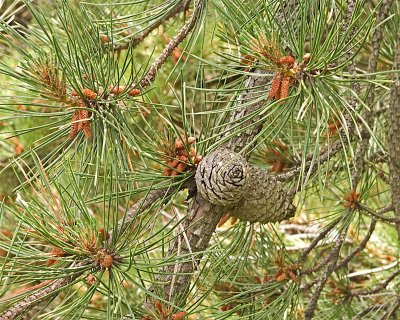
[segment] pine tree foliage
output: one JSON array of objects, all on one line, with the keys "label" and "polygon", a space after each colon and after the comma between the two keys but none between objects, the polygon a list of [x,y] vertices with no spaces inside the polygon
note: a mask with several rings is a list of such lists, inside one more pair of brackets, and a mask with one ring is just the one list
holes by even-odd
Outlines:
[{"label": "pine tree foliage", "polygon": [[89,1],[0,0],[0,185],[0,285],[0,319],[376,319],[396,319],[400,316],[399,263],[400,215],[398,183],[400,179],[398,139],[400,134],[400,6],[397,1],[354,0],[151,0]]}]

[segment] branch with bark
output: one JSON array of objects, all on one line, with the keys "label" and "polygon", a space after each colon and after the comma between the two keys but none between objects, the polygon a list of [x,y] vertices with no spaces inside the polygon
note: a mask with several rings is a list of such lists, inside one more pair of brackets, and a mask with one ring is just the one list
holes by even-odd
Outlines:
[{"label": "branch with bark", "polygon": [[400,241],[400,161],[400,146],[399,142],[400,136],[400,77],[398,71],[400,68],[400,28],[398,28],[397,37],[397,44],[395,50],[395,57],[393,65],[393,84],[391,88],[390,95],[389,109],[387,119],[388,117],[388,138],[387,138],[389,158],[389,169],[390,173],[389,177],[392,195],[392,203],[394,206],[394,211],[397,218],[397,227],[398,237]]},{"label": "branch with bark", "polygon": [[180,13],[187,11],[192,0],[180,0],[177,4],[168,11],[162,18],[157,20],[151,24],[146,28],[139,33],[130,38],[128,42],[115,47],[114,50],[121,51],[129,48],[130,47],[134,48],[142,42],[150,33],[164,24],[169,20],[173,18]]},{"label": "branch with bark", "polygon": [[160,54],[155,60],[146,74],[140,82],[140,87],[145,87],[151,84],[155,80],[156,74],[161,67],[169,57],[170,57],[174,50],[188,35],[192,31],[201,15],[204,6],[205,0],[196,0],[194,10],[191,16],[180,29],[177,33],[169,42]]}]

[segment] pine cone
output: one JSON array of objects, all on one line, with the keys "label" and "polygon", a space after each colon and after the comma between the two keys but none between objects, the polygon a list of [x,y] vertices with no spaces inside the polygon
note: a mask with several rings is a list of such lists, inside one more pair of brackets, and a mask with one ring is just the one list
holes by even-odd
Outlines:
[{"label": "pine cone", "polygon": [[274,177],[270,175],[266,172],[258,168],[251,167],[249,172],[250,178],[249,178],[246,190],[246,195],[242,198],[234,209],[230,211],[231,216],[236,217],[243,221],[247,221],[252,223],[256,222],[265,223],[282,221],[294,216],[296,208],[292,204],[293,195],[283,189],[281,183],[277,181]]},{"label": "pine cone", "polygon": [[235,152],[225,149],[220,149],[213,152],[203,159],[196,172],[196,180],[197,190],[204,199],[215,205],[228,207],[231,216],[236,217],[243,221],[266,223],[281,221],[293,216],[295,212],[295,208],[292,204],[293,194],[288,192],[283,189],[281,183],[264,171],[249,165],[245,158]]},{"label": "pine cone", "polygon": [[247,183],[249,166],[245,158],[235,152],[225,149],[219,149],[210,154],[201,161],[196,172],[196,182],[198,191],[204,199],[215,205],[225,206],[229,206],[237,203],[240,198],[244,196]]}]

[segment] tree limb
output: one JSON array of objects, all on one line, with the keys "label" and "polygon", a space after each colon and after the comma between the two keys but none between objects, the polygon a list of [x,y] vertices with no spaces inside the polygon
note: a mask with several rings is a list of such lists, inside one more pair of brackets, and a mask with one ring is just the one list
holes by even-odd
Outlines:
[{"label": "tree limb", "polygon": [[156,29],[163,24],[168,20],[172,18],[178,14],[187,10],[189,5],[192,0],[180,0],[176,5],[161,18],[151,24],[146,28],[139,33],[130,38],[129,42],[116,46],[114,50],[119,51],[127,49],[131,46],[133,48],[143,41],[152,31]]},{"label": "tree limb", "polygon": [[192,30],[196,24],[197,20],[200,18],[201,14],[204,4],[204,0],[196,0],[195,7],[192,15],[185,23],[180,29],[177,34],[173,37],[153,63],[150,68],[146,74],[140,82],[140,87],[145,87],[151,84],[155,80],[156,74],[160,68],[165,62],[172,53],[175,48],[183,41]]},{"label": "tree limb", "polygon": [[393,76],[394,82],[391,89],[388,116],[388,136],[387,140],[389,157],[389,168],[390,174],[389,176],[392,195],[392,202],[394,206],[395,215],[397,218],[397,230],[399,241],[400,239],[400,165],[400,146],[399,142],[400,136],[400,79],[398,71],[400,68],[400,26],[397,33],[397,43],[395,51],[395,57],[393,65]]}]

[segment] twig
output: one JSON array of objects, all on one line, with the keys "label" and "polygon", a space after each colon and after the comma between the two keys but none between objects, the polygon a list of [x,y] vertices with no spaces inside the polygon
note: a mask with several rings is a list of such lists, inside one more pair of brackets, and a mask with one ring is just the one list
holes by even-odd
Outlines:
[{"label": "twig", "polygon": [[346,256],[340,263],[335,266],[335,270],[346,267],[347,265],[354,257],[356,255],[363,250],[366,246],[375,229],[377,221],[374,218],[371,222],[370,226],[367,233],[363,239],[357,247],[351,251],[351,253]]},{"label": "twig", "polygon": [[[57,291],[61,289],[75,281],[81,274],[77,273],[72,276],[61,278],[54,281],[46,287],[39,290],[20,301],[15,303],[2,313],[0,315],[0,320],[13,320],[27,312],[43,301],[43,299],[58,293]],[[76,267],[80,267],[84,266],[87,262],[79,262]]]},{"label": "twig", "polygon": [[386,223],[393,224],[397,223],[398,221],[398,220],[395,216],[395,218],[384,217],[379,213],[378,213],[367,207],[361,204],[358,204],[359,209],[366,212],[373,217],[378,220]]},{"label": "twig", "polygon": [[377,304],[379,305],[375,305],[368,307],[361,311],[352,318],[352,320],[362,319],[362,317],[366,315],[372,311],[377,310],[384,309],[382,308],[387,308],[387,306],[382,304]]},{"label": "twig", "polygon": [[398,28],[397,37],[397,43],[395,53],[395,57],[393,65],[393,76],[394,83],[391,89],[389,106],[388,117],[388,140],[387,138],[389,157],[389,170],[390,174],[389,177],[392,195],[392,202],[394,206],[395,215],[398,219],[397,226],[398,239],[400,240],[400,162],[400,146],[399,142],[400,136],[400,78],[397,71],[400,69],[400,28]]},{"label": "twig", "polygon": [[345,239],[347,234],[348,226],[340,234],[337,242],[332,250],[330,257],[331,260],[327,261],[328,264],[324,272],[318,282],[318,286],[314,291],[310,300],[309,299],[309,304],[305,312],[304,320],[310,320],[313,318],[314,312],[318,302],[321,293],[328,279],[331,274],[335,269],[336,263],[339,257],[340,250]]},{"label": "twig", "polygon": [[319,234],[312,242],[302,253],[300,258],[299,261],[302,262],[306,259],[307,255],[311,252],[326,235],[339,223],[340,219],[337,219],[332,222],[322,231]]},{"label": "twig", "polygon": [[[118,225],[118,235],[120,235],[126,231],[130,226],[135,217],[139,212],[147,209],[151,207],[154,203],[160,199],[167,197],[176,192],[188,186],[191,183],[189,182],[186,184],[178,186],[174,186],[157,190],[153,190],[151,191],[134,205],[128,210],[124,217],[119,220]],[[113,233],[111,230],[109,233],[109,242],[111,242],[113,237]]]},{"label": "twig", "polygon": [[[376,221],[374,218],[371,222],[368,232],[358,246],[339,263],[335,265],[335,271],[341,268],[346,267],[349,262],[353,259],[355,255],[362,251],[365,247],[374,231],[376,226]],[[319,279],[317,278],[315,279],[309,283],[305,284],[302,286],[302,290],[307,290],[313,286],[318,283]]]},{"label": "twig", "polygon": [[178,14],[187,10],[191,0],[181,0],[169,11],[160,19],[154,22],[146,28],[141,32],[130,39],[127,43],[116,46],[115,49],[117,51],[121,51],[127,49],[131,46],[133,48],[143,41],[150,33],[168,20],[172,18]]},{"label": "twig", "polygon": [[194,27],[201,14],[202,9],[204,4],[204,0],[197,0],[192,16],[188,19],[175,36],[173,37],[153,63],[150,68],[146,74],[140,82],[140,86],[143,88],[151,84],[154,80],[157,72],[178,45],[184,40]]},{"label": "twig", "polygon": [[[380,6],[377,16],[376,27],[374,31],[371,43],[372,50],[369,57],[368,68],[368,72],[372,73],[376,71],[384,28],[384,24],[381,23],[388,17],[392,3],[392,0],[383,0]],[[357,150],[352,178],[352,184],[354,189],[355,189],[361,177],[364,170],[364,163],[365,165],[364,157],[367,152],[369,145],[369,140],[371,136],[368,130],[364,126],[361,129],[361,141]],[[373,107],[375,95],[375,85],[372,81],[367,90],[366,104]],[[374,119],[372,111],[364,110],[363,117],[368,126],[371,127]]]},{"label": "twig", "polygon": [[400,296],[398,296],[396,300],[396,302],[393,306],[389,308],[382,319],[383,320],[388,320],[390,316],[391,317],[393,316],[392,320],[393,319],[394,320],[398,317],[396,317],[396,312],[400,307]]},{"label": "twig", "polygon": [[[394,272],[384,281],[379,285],[375,286],[373,289],[367,290],[361,290],[354,292],[351,293],[352,296],[365,296],[374,294],[386,289],[386,288],[390,282],[398,276],[400,275],[400,269],[399,269]],[[398,266],[398,261],[397,264]]]},{"label": "twig", "polygon": [[[319,159],[319,163],[322,164],[327,161],[329,160],[340,151],[342,150],[344,142],[340,139],[339,139],[330,146],[324,150],[323,150],[321,155]],[[304,165],[304,169],[301,164],[296,167],[293,169],[285,173],[277,175],[276,178],[279,181],[286,181],[291,179],[296,176],[298,176],[301,171],[303,170],[307,170],[314,164],[313,160],[308,160]],[[318,166],[314,166],[314,171],[318,170]],[[339,133],[343,134],[343,128]]]}]

